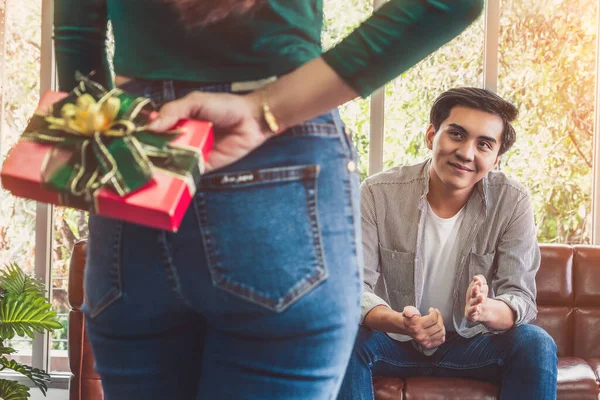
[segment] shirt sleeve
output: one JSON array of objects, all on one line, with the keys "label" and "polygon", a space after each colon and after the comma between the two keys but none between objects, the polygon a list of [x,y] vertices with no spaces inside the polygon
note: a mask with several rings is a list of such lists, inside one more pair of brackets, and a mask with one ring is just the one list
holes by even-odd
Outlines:
[{"label": "shirt sleeve", "polygon": [[366,97],[378,88],[399,75],[459,34],[479,16],[483,7],[484,0],[391,0],[376,11],[347,37],[336,46],[323,54],[323,59],[333,69],[362,97]]},{"label": "shirt sleeve", "polygon": [[85,75],[94,72],[92,79],[108,88],[113,87],[106,52],[107,12],[105,0],[54,0],[54,38],[59,87],[60,91],[70,91],[76,84],[75,73],[79,72]]},{"label": "shirt sleeve", "polygon": [[367,314],[376,306],[383,305],[390,307],[384,300],[375,294],[374,289],[379,279],[380,273],[379,245],[374,197],[367,183],[363,182],[361,185],[361,213],[362,235],[364,259],[364,278],[363,292],[361,302],[361,314],[360,323],[362,324]]},{"label": "shirt sleeve", "polygon": [[492,285],[496,300],[500,300],[506,303],[516,314],[515,326],[528,323],[534,320],[537,315],[535,277],[540,266],[541,256],[537,239],[532,206],[528,194],[517,203],[513,217],[510,222],[497,247],[497,255],[498,269]]}]

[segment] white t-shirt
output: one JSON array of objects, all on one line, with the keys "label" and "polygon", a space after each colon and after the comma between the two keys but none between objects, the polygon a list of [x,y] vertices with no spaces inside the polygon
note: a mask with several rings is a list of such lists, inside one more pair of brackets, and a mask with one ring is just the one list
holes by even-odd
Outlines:
[{"label": "white t-shirt", "polygon": [[452,296],[454,280],[458,264],[458,249],[456,245],[456,236],[464,215],[464,207],[457,214],[450,218],[441,218],[436,215],[427,202],[427,217],[425,222],[423,239],[424,247],[423,251],[424,259],[424,287],[419,310],[422,315],[428,315],[430,307],[439,309],[443,317],[446,331],[454,331],[453,316],[453,305]]}]

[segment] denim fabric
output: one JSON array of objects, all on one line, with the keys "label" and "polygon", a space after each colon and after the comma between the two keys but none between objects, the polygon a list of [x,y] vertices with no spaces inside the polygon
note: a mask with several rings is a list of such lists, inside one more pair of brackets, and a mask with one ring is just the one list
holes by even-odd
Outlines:
[{"label": "denim fabric", "polygon": [[557,352],[555,343],[545,330],[534,325],[525,324],[511,329],[501,334],[481,334],[471,338],[465,338],[453,332],[449,333],[446,340],[432,356],[427,356],[416,350],[410,342],[401,342],[392,339],[384,333],[374,331],[360,326],[354,350],[338,398],[342,400],[373,400],[372,375],[409,378],[418,376],[456,378],[468,378],[490,382],[501,386],[500,400],[551,400],[556,398],[557,376]]},{"label": "denim fabric", "polygon": [[[278,135],[236,163],[205,176],[177,234],[91,215],[85,283],[86,293],[84,308],[88,331],[107,400],[158,399],[335,399],[349,359],[358,327],[362,273],[357,260],[362,260],[359,220],[358,176],[348,165],[357,158],[336,109]],[[124,90],[151,98],[158,104],[180,97],[195,89],[210,91],[229,91],[229,84],[197,88],[185,82],[137,80],[121,86]]]}]

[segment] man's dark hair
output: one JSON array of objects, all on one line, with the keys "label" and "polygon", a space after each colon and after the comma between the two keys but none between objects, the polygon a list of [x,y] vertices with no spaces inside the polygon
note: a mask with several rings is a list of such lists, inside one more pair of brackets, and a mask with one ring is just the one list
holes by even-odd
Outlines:
[{"label": "man's dark hair", "polygon": [[497,115],[502,118],[503,126],[499,155],[503,154],[511,148],[516,139],[516,134],[514,129],[510,123],[518,117],[518,111],[516,107],[496,94],[488,90],[474,87],[463,87],[451,89],[441,94],[435,101],[430,112],[430,122],[433,126],[436,132],[444,120],[448,118],[452,109],[457,106],[461,106],[480,110],[492,114]]}]

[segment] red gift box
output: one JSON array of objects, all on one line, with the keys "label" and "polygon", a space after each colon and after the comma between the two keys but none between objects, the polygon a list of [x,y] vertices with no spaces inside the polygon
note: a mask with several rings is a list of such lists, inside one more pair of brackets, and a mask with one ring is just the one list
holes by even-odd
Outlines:
[{"label": "red gift box", "polygon": [[[175,175],[155,169],[151,181],[140,189],[122,197],[107,188],[101,188],[95,194],[95,214],[176,232],[195,192],[195,184]],[[29,141],[19,141],[10,151],[2,167],[0,174],[2,186],[16,196],[57,205],[65,205],[61,193],[42,187],[42,170],[53,146]],[[193,120],[182,120],[175,127],[182,133],[169,144],[176,146],[201,150],[205,160],[213,144],[213,131],[211,123]],[[67,93],[57,92],[48,92],[41,98],[38,113],[46,114],[50,105],[66,97]]]}]

